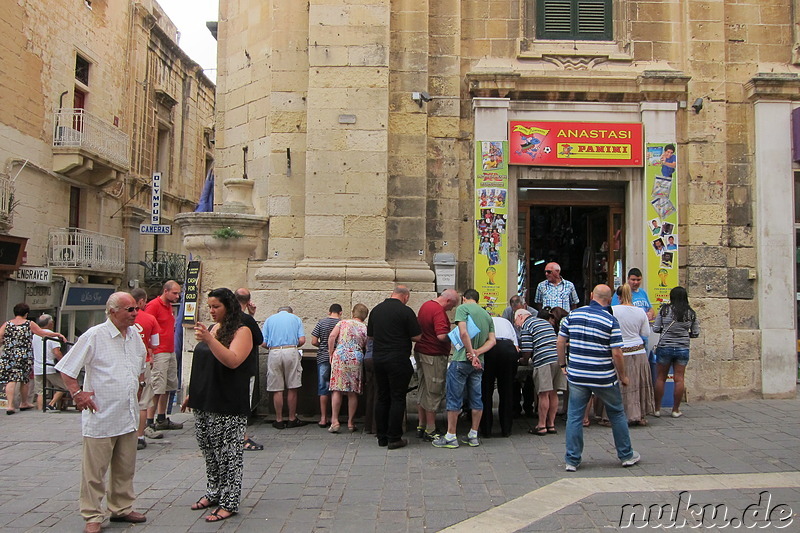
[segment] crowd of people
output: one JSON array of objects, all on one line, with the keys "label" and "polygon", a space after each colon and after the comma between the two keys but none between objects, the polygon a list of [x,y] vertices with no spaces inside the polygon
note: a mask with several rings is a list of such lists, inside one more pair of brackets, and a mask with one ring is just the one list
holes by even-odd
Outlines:
[{"label": "crowd of people", "polygon": [[[628,425],[647,425],[647,416],[659,416],[669,368],[673,368],[675,385],[671,417],[679,418],[685,369],[689,359],[689,339],[699,336],[699,322],[683,287],[672,288],[669,302],[655,312],[641,285],[641,272],[635,268],[615,294],[606,284],[594,287],[589,304],[579,308],[574,286],[560,276],[560,266],[549,262],[531,308],[520,296],[513,296],[501,317],[493,317],[479,305],[481,295],[472,288],[460,294],[449,288],[414,312],[408,305],[410,288],[397,284],[390,296],[371,310],[359,302],[344,319],[342,306],[335,303],[313,329],[310,343],[317,347],[316,371],[320,411],[318,426],[333,434],[341,432],[342,402],[347,399],[347,431],[355,433],[359,396],[365,396],[365,433],[375,433],[378,445],[392,450],[405,447],[406,402],[413,374],[418,375],[416,436],[438,448],[474,447],[493,435],[493,397],[496,386],[499,402],[497,413],[501,436],[510,437],[515,413],[538,406],[531,435],[555,435],[560,392],[566,393],[566,471],[574,472],[582,462],[583,434],[591,404],[612,429],[617,455],[623,466],[635,465],[641,457],[632,447]],[[159,432],[183,427],[166,416],[166,399],[177,387],[172,304],[180,298],[180,286],[171,280],[150,304],[144,291],[114,293],[106,302],[107,321],[89,329],[65,355],[57,342],[41,342],[36,358],[41,368],[53,365],[53,371],[37,373],[37,384],[68,394],[82,414],[83,457],[80,505],[86,533],[100,532],[105,513],[100,504],[105,495],[112,521],[144,523],[147,516],[134,510],[133,477],[137,450],[163,435]],[[302,321],[287,305],[258,325],[253,316],[256,310],[246,289],[217,288],[206,295],[213,325],[196,324],[190,381],[180,410],[193,413],[196,440],[206,462],[207,491],[191,506],[196,510],[212,509],[204,520],[214,523],[237,515],[241,496],[244,451],[264,449],[247,435],[248,416],[252,415],[260,345],[267,349],[266,390],[272,393],[276,430],[306,426],[297,414],[298,389],[302,386],[302,347],[306,341]],[[28,307],[22,303],[14,308],[15,318],[0,326],[0,379],[6,382],[7,397],[13,402],[15,385],[28,386],[35,336],[54,337],[52,316],[44,315],[36,322],[27,321]],[[652,331],[661,335],[654,349],[656,376],[652,377],[647,344]],[[468,432],[457,437],[459,418],[467,418]],[[437,415],[444,409],[446,428],[437,429]],[[19,410],[31,409],[24,394]],[[446,313],[455,309],[453,325]],[[18,408],[9,402],[8,415]]]}]

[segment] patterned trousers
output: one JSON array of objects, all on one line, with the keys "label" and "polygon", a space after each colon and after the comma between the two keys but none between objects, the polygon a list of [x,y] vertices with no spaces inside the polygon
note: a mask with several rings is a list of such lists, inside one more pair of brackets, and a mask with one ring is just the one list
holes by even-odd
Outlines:
[{"label": "patterned trousers", "polygon": [[206,498],[210,501],[215,501],[227,511],[238,512],[241,495],[243,468],[243,454],[244,438],[247,422],[247,416],[218,414],[194,409],[196,439],[205,459],[207,476],[207,487]]}]

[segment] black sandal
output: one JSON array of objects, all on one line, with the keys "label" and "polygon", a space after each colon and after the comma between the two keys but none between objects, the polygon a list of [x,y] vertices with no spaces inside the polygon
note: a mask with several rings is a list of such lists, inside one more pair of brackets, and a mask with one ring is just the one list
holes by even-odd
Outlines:
[{"label": "black sandal", "polygon": [[[218,505],[218,502],[211,500],[205,495],[196,501],[191,507],[192,510],[202,510]],[[202,503],[204,499],[207,503]]]},{"label": "black sandal", "polygon": [[547,434],[557,434],[558,432],[555,427],[556,426],[547,426],[546,429]]},{"label": "black sandal", "polygon": [[[204,518],[206,522],[216,522],[224,520],[229,518],[237,514],[236,512],[229,511],[220,506]],[[221,511],[225,511],[229,513],[227,516],[223,516],[218,513]]]},{"label": "black sandal", "polygon": [[249,438],[244,441],[244,450],[256,451],[260,451],[264,449],[264,446],[255,442],[251,439]]},{"label": "black sandal", "polygon": [[537,426],[528,430],[528,433],[539,436],[543,436],[547,434],[547,428],[545,427],[541,427]]}]

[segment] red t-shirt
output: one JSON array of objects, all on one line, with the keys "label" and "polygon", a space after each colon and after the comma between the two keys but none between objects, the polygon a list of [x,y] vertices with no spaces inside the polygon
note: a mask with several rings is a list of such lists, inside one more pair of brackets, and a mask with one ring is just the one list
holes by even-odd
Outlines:
[{"label": "red t-shirt", "polygon": [[[140,311],[137,315],[134,326],[139,333],[148,351],[147,360],[149,363],[152,359],[150,351],[160,344],[160,328],[155,318],[146,312]],[[155,342],[155,346],[152,344]]]},{"label": "red t-shirt", "polygon": [[450,352],[450,344],[449,340],[441,341],[437,338],[437,335],[449,333],[451,328],[449,320],[446,313],[441,305],[436,300],[431,300],[424,303],[420,308],[417,314],[417,318],[422,332],[421,340],[416,343],[415,351],[430,355],[448,355]]},{"label": "red t-shirt", "polygon": [[155,318],[159,326],[159,332],[160,342],[159,346],[154,349],[154,354],[163,353],[174,353],[174,336],[175,318],[173,314],[171,305],[164,302],[161,297],[157,297],[149,302],[144,311]]}]

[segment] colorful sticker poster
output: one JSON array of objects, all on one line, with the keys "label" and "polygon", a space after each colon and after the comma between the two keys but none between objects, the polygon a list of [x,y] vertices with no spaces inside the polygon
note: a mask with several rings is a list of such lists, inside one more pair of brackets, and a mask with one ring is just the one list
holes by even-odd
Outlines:
[{"label": "colorful sticker poster", "polygon": [[662,303],[669,302],[669,291],[678,284],[678,260],[679,246],[677,200],[677,158],[675,143],[648,143],[646,147],[645,190],[648,195],[646,206],[645,231],[646,288],[656,309]]},{"label": "colorful sticker poster", "polygon": [[480,294],[480,304],[493,316],[500,316],[505,306],[507,287],[508,253],[507,231],[508,225],[508,141],[477,141],[475,151],[475,194],[474,281],[473,286]]},{"label": "colorful sticker poster", "polygon": [[511,121],[509,135],[510,164],[522,165],[611,167],[634,166],[642,166],[644,162],[642,123],[598,123],[576,122]]},{"label": "colorful sticker poster", "polygon": [[197,308],[199,296],[200,277],[201,265],[201,261],[189,261],[187,267],[184,300],[184,313],[182,325],[185,327],[192,327],[196,324],[198,317]]}]

